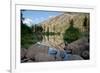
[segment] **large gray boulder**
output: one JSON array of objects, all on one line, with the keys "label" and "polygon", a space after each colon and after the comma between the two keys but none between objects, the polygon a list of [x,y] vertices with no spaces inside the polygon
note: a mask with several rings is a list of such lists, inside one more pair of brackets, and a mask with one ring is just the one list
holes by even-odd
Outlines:
[{"label": "large gray boulder", "polygon": [[26,57],[27,49],[23,48],[21,48],[21,59],[24,59]]},{"label": "large gray boulder", "polygon": [[33,59],[40,53],[48,54],[48,46],[40,45],[41,44],[36,44],[34,45],[33,45],[29,48],[28,48],[27,52],[26,57],[30,59]]},{"label": "large gray boulder", "polygon": [[51,61],[55,61],[55,58],[52,56],[50,56],[44,53],[37,53],[39,54],[35,55],[35,62],[42,62]]},{"label": "large gray boulder", "polygon": [[74,55],[71,54],[67,55],[64,59],[65,61],[72,60],[82,60],[84,59],[80,56],[78,55]]},{"label": "large gray boulder", "polygon": [[72,49],[72,54],[80,55],[81,56],[85,59],[89,59],[89,40],[88,42],[89,39],[85,37],[83,38],[82,38],[73,42],[69,44],[68,43],[67,49]]}]

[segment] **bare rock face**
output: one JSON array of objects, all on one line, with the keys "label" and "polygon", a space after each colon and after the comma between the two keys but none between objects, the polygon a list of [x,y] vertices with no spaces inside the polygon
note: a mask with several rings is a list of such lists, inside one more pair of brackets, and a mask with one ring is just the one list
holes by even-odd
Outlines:
[{"label": "bare rock face", "polygon": [[27,51],[26,57],[32,59],[33,59],[40,53],[48,54],[48,47],[43,45],[35,44],[36,45],[32,45]]},{"label": "bare rock face", "polygon": [[42,62],[51,61],[55,61],[55,58],[53,56],[49,56],[49,55],[42,53],[38,53],[40,54],[35,55],[35,61],[38,62]]},{"label": "bare rock face", "polygon": [[26,57],[27,49],[23,48],[21,48],[21,59],[25,58]]},{"label": "bare rock face", "polygon": [[70,24],[69,23],[72,18],[74,22],[74,25],[75,27],[80,29],[80,31],[85,31],[84,27],[82,26],[84,21],[85,15],[88,19],[89,21],[89,14],[87,13],[74,13],[66,12],[64,13],[49,19],[42,22],[41,24],[44,24],[42,26],[45,30],[46,32],[48,27],[49,27],[49,30],[51,33],[55,25],[55,32],[59,32],[64,33],[65,30],[68,29],[68,28]]}]

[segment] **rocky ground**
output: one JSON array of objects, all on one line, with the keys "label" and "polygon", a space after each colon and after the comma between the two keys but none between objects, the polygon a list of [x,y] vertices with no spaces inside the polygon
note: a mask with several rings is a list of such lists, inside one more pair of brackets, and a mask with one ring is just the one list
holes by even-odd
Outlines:
[{"label": "rocky ground", "polygon": [[67,53],[68,50],[61,49],[61,47],[59,48],[56,47],[56,49],[52,44],[46,43],[48,42],[43,43],[39,42],[33,45],[27,49],[23,48],[21,48],[21,63],[28,62],[40,62],[55,61],[62,61],[77,60],[82,60],[89,59],[89,45],[87,39],[88,38],[84,38],[80,39],[70,44],[69,43],[67,49],[72,49],[72,53]]}]

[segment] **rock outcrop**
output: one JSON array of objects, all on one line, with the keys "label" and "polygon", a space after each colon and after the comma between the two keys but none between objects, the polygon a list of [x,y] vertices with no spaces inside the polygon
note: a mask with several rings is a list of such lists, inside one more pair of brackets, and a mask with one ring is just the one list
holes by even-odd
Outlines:
[{"label": "rock outcrop", "polygon": [[26,57],[32,59],[34,59],[37,55],[41,53],[48,54],[48,46],[41,45],[37,44],[33,45],[27,50],[27,52]]},{"label": "rock outcrop", "polygon": [[38,62],[44,62],[51,61],[55,61],[55,58],[52,56],[47,55],[49,54],[41,53],[37,53],[39,54],[35,55],[35,61]]},{"label": "rock outcrop", "polygon": [[26,57],[27,49],[23,48],[21,48],[21,59],[24,59]]},{"label": "rock outcrop", "polygon": [[82,38],[73,42],[67,46],[67,49],[72,49],[72,54],[80,55],[81,56],[85,59],[89,59],[89,40],[88,42],[89,39],[85,37]]}]

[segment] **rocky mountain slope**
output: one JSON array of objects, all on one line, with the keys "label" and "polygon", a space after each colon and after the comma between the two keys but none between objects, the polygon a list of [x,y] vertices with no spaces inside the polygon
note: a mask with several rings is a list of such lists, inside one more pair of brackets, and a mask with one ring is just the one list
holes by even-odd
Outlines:
[{"label": "rocky mountain slope", "polygon": [[[49,28],[49,32],[57,32],[64,33],[64,31],[68,28],[70,24],[69,25],[70,21],[71,20],[73,19],[74,23],[74,27],[79,28],[81,32],[82,31],[86,31],[85,30],[83,26],[84,20],[86,16],[87,20],[87,24],[89,21],[89,13],[76,13],[72,12],[74,13],[68,12],[64,12],[66,13],[62,13],[61,15],[48,19],[50,20],[45,20],[45,21],[41,23],[43,28],[46,29],[43,31],[47,31]],[[89,26],[89,24],[86,25]]]}]

